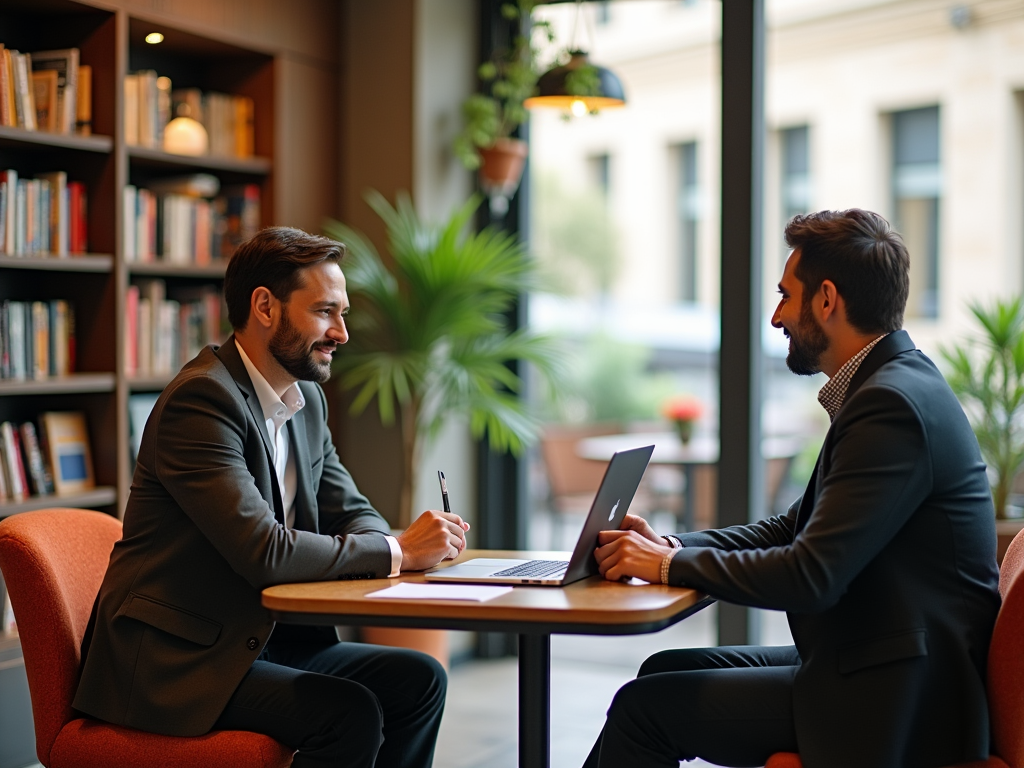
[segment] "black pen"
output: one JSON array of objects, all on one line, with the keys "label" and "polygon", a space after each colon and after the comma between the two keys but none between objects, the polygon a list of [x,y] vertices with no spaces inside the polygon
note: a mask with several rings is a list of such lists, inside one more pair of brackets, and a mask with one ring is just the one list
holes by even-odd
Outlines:
[{"label": "black pen", "polygon": [[443,505],[443,511],[447,513],[451,513],[450,505],[444,473],[442,471],[438,471],[438,476],[441,489]]}]

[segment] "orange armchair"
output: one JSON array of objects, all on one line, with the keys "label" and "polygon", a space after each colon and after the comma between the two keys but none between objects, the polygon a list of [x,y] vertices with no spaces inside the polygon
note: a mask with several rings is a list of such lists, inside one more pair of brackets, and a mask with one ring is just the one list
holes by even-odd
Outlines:
[{"label": "orange armchair", "polygon": [[98,512],[74,509],[49,509],[20,514],[0,521],[0,564],[18,623],[32,703],[37,756],[46,768],[154,768],[192,768],[203,765],[225,768],[285,768],[291,764],[293,751],[264,735],[238,731],[213,731],[203,736],[191,738],[156,735],[79,716],[71,707],[78,682],[82,643],[95,598],[98,593],[114,543],[121,537],[121,522]]},{"label": "orange armchair", "polygon": [[[1002,597],[1002,604],[995,624],[988,657],[987,690],[992,730],[992,755],[987,760],[963,764],[951,768],[1024,768],[1024,698],[1020,695],[1024,687],[1024,653],[1022,647],[1024,635],[1024,579],[1020,576],[1024,568],[1024,531],[1020,531],[1013,540],[1006,552],[1001,565],[999,589]],[[769,759],[764,768],[803,768],[799,756],[792,753],[777,753]]]}]

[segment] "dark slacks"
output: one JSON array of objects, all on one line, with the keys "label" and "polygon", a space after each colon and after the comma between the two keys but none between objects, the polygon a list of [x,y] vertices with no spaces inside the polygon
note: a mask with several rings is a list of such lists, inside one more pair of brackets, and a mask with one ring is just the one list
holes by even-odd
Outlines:
[{"label": "dark slacks", "polygon": [[623,766],[677,768],[678,761],[699,758],[725,767],[763,766],[771,753],[798,750],[792,712],[792,684],[801,659],[793,646],[769,647],[750,646],[671,650],[656,654],[645,661],[636,678],[618,691],[609,709],[605,727],[585,763],[585,768],[619,768]]},{"label": "dark slacks", "polygon": [[253,664],[213,728],[261,732],[298,751],[291,765],[296,768],[430,768],[435,744],[443,710],[447,680],[443,667],[430,656],[411,650],[353,643],[309,642],[285,642],[272,638],[260,658]]}]

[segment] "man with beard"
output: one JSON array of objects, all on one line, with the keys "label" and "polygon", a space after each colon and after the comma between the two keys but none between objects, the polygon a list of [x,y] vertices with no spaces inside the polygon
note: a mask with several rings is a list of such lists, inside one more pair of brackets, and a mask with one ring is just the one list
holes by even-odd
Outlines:
[{"label": "man with beard", "polygon": [[400,570],[425,569],[462,551],[468,526],[455,514],[428,510],[396,539],[338,460],[327,425],[326,399],[319,385],[329,380],[332,353],[348,339],[345,321],[349,303],[341,267],[344,245],[295,229],[267,228],[239,247],[228,266],[223,289],[234,334],[224,345],[207,347],[165,387],[146,425],[124,520],[124,538],[115,545],[83,649],[84,664],[74,708],[106,721],[162,734],[196,736],[214,729],[261,732],[296,750],[294,768],[353,766],[430,766],[445,697],[446,675],[435,659],[413,651],[339,642],[333,627],[276,626],[260,602],[261,589],[277,583],[396,576]]},{"label": "man with beard", "polygon": [[741,526],[660,537],[642,519],[628,515],[621,530],[601,533],[596,556],[605,578],[639,577],[650,582],[690,586],[731,603],[787,612],[795,647],[729,647],[665,651],[646,660],[637,678],[619,691],[586,766],[671,766],[698,757],[723,766],[762,766],[773,752],[799,752],[805,768],[930,768],[987,758],[990,734],[984,684],[987,649],[999,602],[992,501],[979,448],[964,413],[939,372],[901,329],[909,285],[909,258],[901,239],[879,215],[856,209],[794,217],[785,230],[792,251],[779,286],[781,299],[771,322],[791,339],[787,364],[797,375],[828,374],[818,397],[832,422],[805,493],[783,515]]}]

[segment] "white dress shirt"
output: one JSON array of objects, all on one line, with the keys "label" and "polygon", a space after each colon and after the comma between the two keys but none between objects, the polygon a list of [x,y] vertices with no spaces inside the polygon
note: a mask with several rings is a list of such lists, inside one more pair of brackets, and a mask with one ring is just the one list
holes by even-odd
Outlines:
[{"label": "white dress shirt", "polygon": [[[281,495],[280,500],[285,513],[285,527],[294,528],[297,481],[295,462],[288,439],[287,422],[306,405],[297,383],[293,383],[280,398],[248,357],[236,339],[235,344],[253,385],[264,416],[271,446],[271,453]],[[391,577],[397,576],[400,572],[403,556],[401,548],[395,537],[385,534],[391,553]]]}]

